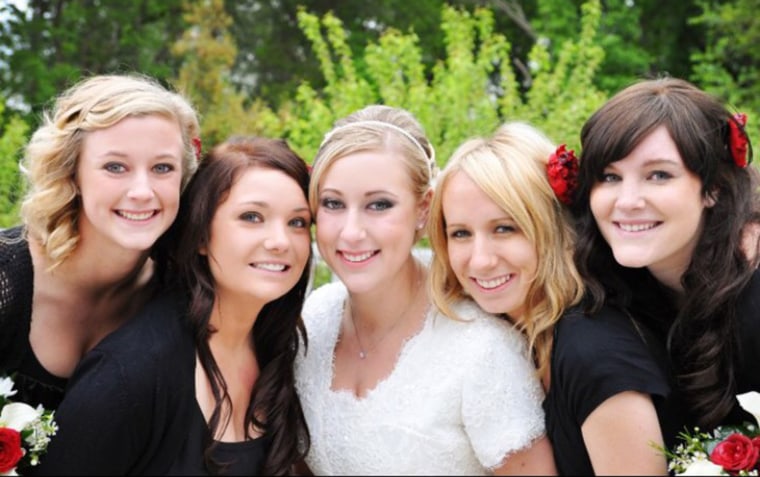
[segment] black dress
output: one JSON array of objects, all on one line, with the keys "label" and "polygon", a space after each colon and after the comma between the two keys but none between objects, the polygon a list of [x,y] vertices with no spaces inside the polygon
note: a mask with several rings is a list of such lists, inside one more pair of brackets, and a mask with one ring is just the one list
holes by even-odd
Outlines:
[{"label": "black dress", "polygon": [[[33,473],[38,475],[205,475],[209,472],[203,464],[202,453],[209,436],[208,427],[198,407],[195,391],[196,353],[192,331],[184,319],[186,304],[179,294],[167,292],[151,301],[137,316],[105,338],[83,358],[72,377],[64,399],[56,414],[59,430]],[[238,443],[221,443],[216,447],[215,457],[230,464],[225,475],[242,474],[254,475],[258,473],[268,446],[266,438]]]},{"label": "black dress", "polygon": [[581,431],[581,426],[592,411],[610,397],[625,391],[634,391],[651,395],[667,447],[675,444],[677,434],[684,429],[685,418],[682,412],[683,407],[670,377],[668,362],[663,343],[643,325],[633,321],[629,316],[606,306],[592,317],[585,316],[577,309],[569,310],[559,321],[556,327],[551,362],[551,379],[550,388],[543,404],[546,415],[547,433],[552,442],[556,464],[560,475],[594,475],[593,470]]},{"label": "black dress", "polygon": [[35,406],[41,403],[46,409],[55,410],[62,400],[67,379],[52,375],[41,365],[34,354],[29,341],[29,337],[32,314],[32,304],[34,277],[32,262],[28,244],[22,226],[0,230],[0,376],[13,376],[17,393],[11,398],[15,401],[22,402]]}]

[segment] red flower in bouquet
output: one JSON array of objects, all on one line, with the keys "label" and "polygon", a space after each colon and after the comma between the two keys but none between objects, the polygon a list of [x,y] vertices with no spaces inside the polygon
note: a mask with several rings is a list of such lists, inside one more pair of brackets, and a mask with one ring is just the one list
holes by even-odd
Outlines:
[{"label": "red flower in bouquet", "polygon": [[760,437],[755,437],[751,439],[747,436],[739,433],[735,433],[730,435],[724,440],[717,444],[710,455],[710,460],[714,463],[721,466],[725,469],[731,471],[750,471],[756,467],[760,453]]},{"label": "red flower in bouquet", "polygon": [[24,455],[21,442],[21,434],[16,430],[4,427],[0,427],[0,474],[4,474],[8,473],[16,467],[18,463]]}]

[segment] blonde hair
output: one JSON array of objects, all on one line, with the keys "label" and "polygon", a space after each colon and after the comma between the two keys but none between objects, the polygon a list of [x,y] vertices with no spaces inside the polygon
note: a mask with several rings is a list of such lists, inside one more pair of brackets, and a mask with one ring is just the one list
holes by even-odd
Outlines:
[{"label": "blonde hair", "polygon": [[184,147],[182,178],[183,189],[197,168],[197,157],[193,142],[200,132],[198,117],[194,109],[184,97],[165,88],[152,78],[135,74],[119,75],[99,75],[84,79],[67,90],[56,99],[53,109],[44,114],[42,125],[35,131],[26,147],[21,169],[27,180],[27,192],[21,207],[21,218],[29,235],[40,241],[54,268],[64,262],[77,246],[79,240],[78,221],[81,208],[75,182],[75,174],[83,140],[88,132],[105,129],[128,117],[136,116],[157,115],[176,121],[180,126]]},{"label": "blonde hair", "polygon": [[531,125],[521,122],[510,122],[499,127],[492,137],[471,139],[459,146],[439,176],[431,205],[428,232],[433,252],[430,275],[431,299],[443,314],[457,318],[451,305],[467,297],[451,267],[448,254],[445,218],[442,209],[442,196],[449,179],[456,173],[466,174],[495,203],[510,216],[532,244],[539,259],[536,274],[531,283],[526,297],[527,311],[515,325],[525,334],[536,361],[538,375],[544,374],[550,361],[553,327],[566,308],[579,302],[584,292],[583,283],[573,261],[574,234],[568,212],[559,201],[550,186],[546,174],[546,163],[555,148],[547,137]]},{"label": "blonde hair", "polygon": [[415,197],[421,199],[430,188],[436,172],[434,148],[426,136],[423,128],[418,121],[410,112],[403,109],[382,105],[371,105],[335,122],[332,130],[326,134],[313,162],[309,192],[309,200],[314,218],[318,204],[319,185],[322,178],[334,163],[341,158],[356,153],[370,151],[399,151],[409,172]]}]

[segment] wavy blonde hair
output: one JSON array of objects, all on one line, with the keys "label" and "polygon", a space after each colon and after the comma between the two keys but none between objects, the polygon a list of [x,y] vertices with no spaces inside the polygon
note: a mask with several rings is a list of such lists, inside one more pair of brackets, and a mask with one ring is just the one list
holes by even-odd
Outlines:
[{"label": "wavy blonde hair", "polygon": [[[429,189],[436,172],[434,148],[428,139],[423,128],[416,118],[409,111],[399,108],[382,105],[370,105],[346,117],[336,121],[331,131],[327,133],[313,162],[309,192],[309,200],[312,211],[312,217],[316,217],[320,181],[335,161],[352,154],[369,151],[398,151],[407,167],[415,197],[420,200]],[[415,237],[419,239],[424,229]]]},{"label": "wavy blonde hair", "polygon": [[458,319],[451,305],[467,297],[450,264],[447,247],[446,225],[442,207],[442,195],[450,178],[456,173],[466,174],[495,203],[510,216],[532,244],[538,259],[538,266],[526,296],[526,312],[515,325],[526,335],[537,366],[537,374],[542,376],[549,366],[554,325],[566,308],[579,302],[584,292],[583,283],[573,261],[574,234],[568,212],[559,201],[550,186],[546,174],[546,164],[555,147],[545,135],[531,125],[521,122],[509,122],[498,128],[492,137],[470,139],[458,147],[438,178],[431,206],[428,234],[434,252],[429,281],[432,301],[443,314]]},{"label": "wavy blonde hair", "polygon": [[184,147],[182,178],[183,189],[197,168],[197,159],[193,139],[199,137],[200,129],[197,113],[188,101],[178,93],[168,90],[151,77],[135,74],[119,75],[100,75],[87,78],[74,85],[58,97],[51,111],[45,112],[42,124],[34,133],[26,147],[21,169],[27,180],[27,192],[21,206],[21,218],[29,236],[39,241],[52,263],[51,268],[57,267],[71,255],[79,241],[78,221],[81,207],[75,182],[75,176],[83,140],[88,132],[105,129],[128,117],[156,115],[175,121],[180,125]]}]

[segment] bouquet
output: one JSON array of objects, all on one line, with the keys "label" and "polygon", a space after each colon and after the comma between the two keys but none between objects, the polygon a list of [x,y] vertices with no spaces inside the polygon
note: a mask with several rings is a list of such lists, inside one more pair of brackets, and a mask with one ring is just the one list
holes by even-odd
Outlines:
[{"label": "bouquet", "polygon": [[710,433],[695,428],[693,433],[683,431],[680,435],[684,442],[680,444],[672,451],[666,451],[669,470],[677,475],[757,475],[760,470],[760,416],[760,393],[754,391],[736,396],[742,408],[743,408],[755,417],[756,423],[746,423],[741,426],[720,426]]},{"label": "bouquet", "polygon": [[9,398],[15,394],[13,379],[8,377],[0,378],[0,476],[18,476],[17,469],[21,470],[25,467],[38,465],[40,457],[46,450],[51,438],[57,432],[57,426],[53,418],[54,413],[45,409],[40,405],[36,408],[24,403],[12,402]]}]

